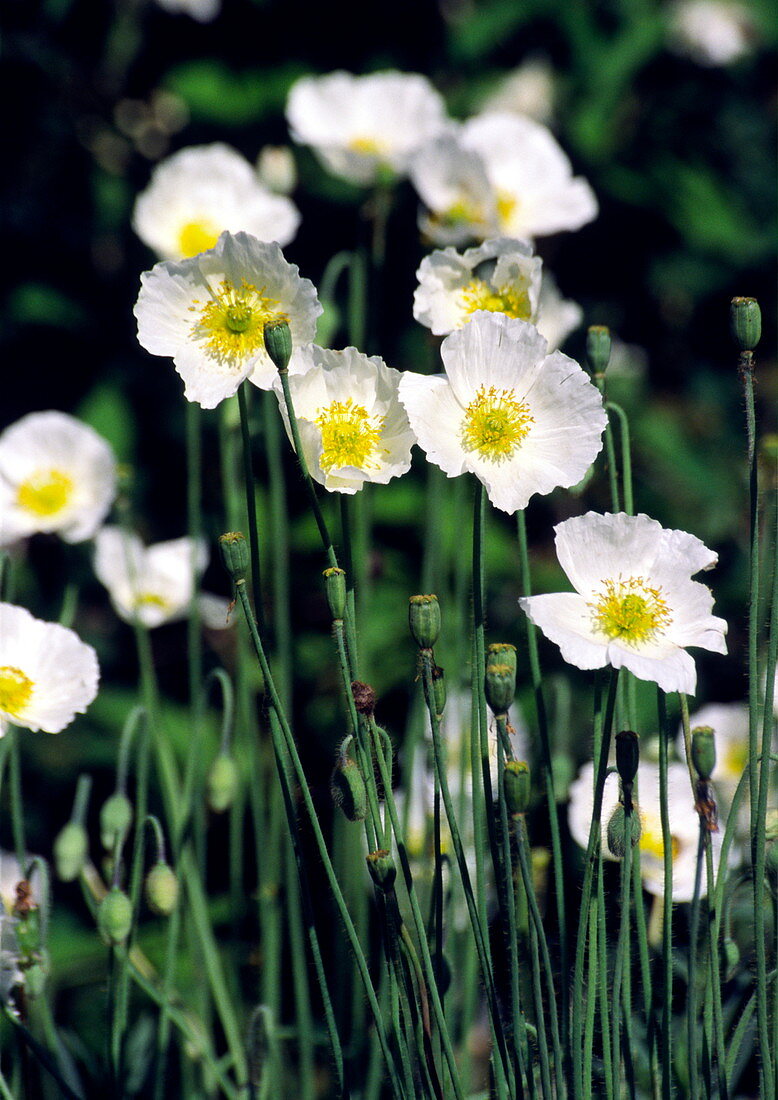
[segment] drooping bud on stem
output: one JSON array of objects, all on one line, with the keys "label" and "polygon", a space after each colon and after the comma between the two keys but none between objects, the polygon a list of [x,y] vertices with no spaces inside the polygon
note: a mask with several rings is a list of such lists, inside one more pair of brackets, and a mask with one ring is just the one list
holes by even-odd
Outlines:
[{"label": "drooping bud on stem", "polygon": [[291,333],[288,322],[284,319],[280,318],[267,321],[264,326],[264,336],[265,350],[278,371],[282,372],[287,370],[293,347]]},{"label": "drooping bud on stem", "polygon": [[341,809],[348,820],[354,822],[364,820],[367,815],[367,792],[364,779],[357,763],[349,755],[350,745],[353,739],[350,735],[342,743],[335,767],[332,773],[330,790],[334,804]]},{"label": "drooping bud on stem", "polygon": [[716,764],[715,732],[711,727],[696,727],[691,734],[691,753],[693,766],[700,780],[710,780]]},{"label": "drooping bud on stem", "polygon": [[342,568],[332,567],[324,570],[325,586],[328,603],[333,620],[340,621],[344,619],[347,595],[346,580],[346,573]]},{"label": "drooping bud on stem", "polygon": [[437,595],[416,595],[409,598],[409,625],[412,636],[420,649],[432,649],[439,637],[441,626],[441,613]]},{"label": "drooping bud on stem", "polygon": [[128,797],[122,791],[117,791],[103,803],[100,812],[101,843],[108,852],[114,852],[117,843],[122,844],[128,833],[133,819],[133,807]]},{"label": "drooping bud on stem", "polygon": [[78,877],[85,863],[88,849],[88,838],[85,828],[80,822],[70,821],[63,828],[56,837],[54,844],[54,858],[58,876],[64,882],[74,881]]},{"label": "drooping bud on stem", "polygon": [[507,809],[510,816],[525,814],[529,805],[531,789],[531,777],[529,767],[525,762],[510,760],[505,763],[503,775],[503,788]]},{"label": "drooping bud on stem", "polygon": [[239,775],[236,762],[228,753],[220,752],[213,761],[206,780],[207,801],[210,808],[214,813],[221,813],[228,809],[233,803],[239,782]]},{"label": "drooping bud on stem", "polygon": [[641,833],[641,824],[639,814],[634,812],[627,813],[624,805],[619,803],[615,808],[608,822],[606,835],[608,848],[616,858],[623,859],[626,853],[626,841],[627,837],[631,838],[631,846],[635,847],[639,841]]},{"label": "drooping bud on stem", "polygon": [[146,876],[145,887],[146,898],[150,908],[156,915],[169,916],[175,908],[178,900],[179,886],[178,879],[171,867],[166,862],[159,860]]},{"label": "drooping bud on stem", "polygon": [[730,318],[732,334],[739,350],[743,352],[752,352],[759,342],[761,335],[761,311],[757,299],[746,297],[736,297],[731,300]]},{"label": "drooping bud on stem", "polygon": [[129,897],[115,885],[102,900],[99,906],[97,916],[98,929],[103,940],[108,944],[115,946],[119,946],[124,943],[128,936],[132,925],[132,905]]},{"label": "drooping bud on stem", "polygon": [[396,867],[393,859],[389,851],[384,849],[379,849],[366,856],[367,867],[373,882],[382,892],[388,892],[393,886],[396,876]]}]

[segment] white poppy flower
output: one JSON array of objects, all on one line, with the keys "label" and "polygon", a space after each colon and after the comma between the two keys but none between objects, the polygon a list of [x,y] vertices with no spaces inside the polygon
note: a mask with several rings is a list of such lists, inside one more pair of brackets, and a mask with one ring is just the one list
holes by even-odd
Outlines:
[{"label": "white poppy flower", "polygon": [[428,377],[406,372],[400,384],[400,397],[419,443],[429,459],[453,478],[469,470],[482,481],[494,506],[510,514],[526,506],[533,493],[547,494],[557,487],[569,487],[579,482],[600,450],[606,421],[601,395],[578,364],[558,351],[548,356],[546,341],[531,324],[501,314],[479,311],[467,325],[444,340],[440,349],[447,375]]},{"label": "white poppy flower", "polygon": [[597,201],[587,181],[573,175],[569,160],[547,128],[529,118],[503,113],[487,113],[473,118],[423,146],[411,164],[411,178],[428,211],[420,217],[420,227],[435,243],[460,244],[469,239],[502,236],[520,238],[540,236],[579,228],[597,216]]},{"label": "white poppy flower", "polygon": [[753,16],[746,5],[725,0],[681,0],[670,8],[670,44],[677,52],[685,54],[702,65],[717,66],[729,64],[752,51],[757,35]]},{"label": "white poppy flower", "polygon": [[[333,351],[310,345],[294,351],[290,365],[289,382],[302,445],[311,476],[329,490],[350,494],[356,493],[368,481],[384,484],[410,470],[410,450],[414,440],[405,412],[397,397],[401,373],[387,366],[379,356],[369,357],[350,347],[342,351]],[[279,378],[275,387],[287,431],[291,439],[288,416]]]},{"label": "white poppy flower", "polygon": [[6,730],[9,723],[32,730],[57,733],[69,725],[77,713],[83,713],[96,696],[99,678],[99,669],[95,651],[68,628],[34,618],[26,609],[7,603],[0,603],[0,737]]},{"label": "white poppy flower", "polygon": [[294,139],[300,143],[310,145],[331,172],[357,184],[372,185],[386,172],[400,177],[406,174],[411,157],[422,144],[442,130],[446,123],[446,111],[443,99],[424,76],[390,71],[361,76],[337,71],[320,77],[306,77],[297,81],[290,90],[286,113]]},{"label": "white poppy flower", "polygon": [[262,242],[244,232],[233,234],[224,232],[213,249],[178,263],[162,262],[141,276],[141,290],[134,310],[140,345],[153,354],[173,357],[175,369],[184,381],[186,398],[210,409],[234,394],[246,378],[262,389],[270,389],[278,373],[264,348],[264,325],[268,320],[287,319],[294,344],[307,343],[314,338],[317,317],[322,311],[313,283],[299,276],[299,269],[286,261],[277,243]]},{"label": "white poppy flower", "polygon": [[185,14],[201,23],[212,22],[217,16],[221,9],[221,0],[155,0],[160,7],[173,14]]},{"label": "white poppy flower", "polygon": [[501,79],[486,101],[481,106],[481,113],[499,113],[508,112],[527,116],[547,126],[551,121],[555,110],[556,85],[554,71],[551,65],[542,57],[534,57],[529,59]]},{"label": "white poppy flower", "polygon": [[[183,537],[145,547],[138,537],[119,528],[106,526],[97,534],[94,564],[96,576],[108,590],[112,604],[118,616],[127,622],[137,622],[150,629],[187,616],[200,577],[207,564],[208,556],[205,542]],[[206,624],[214,629],[227,627],[228,601],[206,594],[198,597]]]},{"label": "white poppy flower", "polygon": [[[671,763],[668,768],[668,807],[672,853],[672,900],[677,903],[690,902],[693,898],[699,836],[699,817],[696,811],[687,768],[681,763]],[[636,802],[641,824],[640,848],[641,874],[644,888],[654,896],[664,897],[663,837],[661,819],[659,768],[656,763],[641,761],[638,769]],[[593,765],[590,761],[582,767],[576,780],[571,784],[568,812],[568,822],[572,838],[583,848],[587,848],[593,808]],[[601,841],[603,858],[611,860],[617,859],[607,846],[607,825],[619,801],[619,777],[613,772],[606,778],[601,817]],[[718,862],[723,834],[719,832],[711,834],[715,867]],[[700,896],[705,896],[707,888],[706,875],[703,867]]]},{"label": "white poppy flower", "polygon": [[248,161],[228,145],[217,143],[212,145],[186,148],[164,160],[155,168],[148,186],[137,198],[133,218],[133,227],[143,242],[165,260],[180,260],[214,248],[222,231],[236,232],[243,230],[260,240],[275,241],[283,247],[294,238],[300,221],[299,211],[288,198],[273,194],[260,183],[256,172]]},{"label": "white poppy flower", "polygon": [[72,417],[56,410],[27,414],[0,434],[0,546],[38,532],[56,532],[67,542],[78,542],[90,538],[101,524],[116,495],[116,462],[110,445],[91,428]]},{"label": "white poppy flower", "polygon": [[694,536],[681,531],[663,529],[658,522],[644,515],[590,513],[562,522],[555,527],[557,556],[576,592],[523,597],[518,602],[530,619],[559,647],[565,660],[580,668],[625,667],[638,678],[656,682],[662,690],[695,694],[696,666],[684,647],[695,646],[725,654],[727,622],[712,615],[713,597],[708,587],[690,578],[700,570],[714,567],[718,557]]}]

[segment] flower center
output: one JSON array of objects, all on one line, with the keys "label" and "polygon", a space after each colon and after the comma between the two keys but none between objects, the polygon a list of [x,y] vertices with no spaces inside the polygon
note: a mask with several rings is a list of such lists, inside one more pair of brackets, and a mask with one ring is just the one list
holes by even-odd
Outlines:
[{"label": "flower center", "polygon": [[498,191],[496,203],[499,225],[503,228],[507,228],[514,218],[520,202],[514,196],[507,192],[503,191]]},{"label": "flower center", "polygon": [[371,417],[363,406],[357,405],[350,398],[344,402],[336,401],[320,411],[315,421],[321,432],[322,444],[322,454],[319,460],[322,470],[327,471],[347,466],[363,469],[378,468],[377,455],[383,423],[383,417]]},{"label": "flower center", "polygon": [[722,754],[720,769],[724,777],[733,780],[739,778],[744,772],[749,756],[749,748],[747,740],[743,742],[734,739],[729,742]]},{"label": "flower center", "polygon": [[0,666],[0,710],[12,716],[18,716],[29,703],[33,693],[34,683],[19,669],[12,666]]},{"label": "flower center", "polygon": [[52,516],[61,511],[68,503],[72,495],[74,487],[73,480],[67,474],[55,469],[37,471],[20,485],[17,494],[17,503],[21,508],[40,517]]},{"label": "flower center", "polygon": [[481,457],[495,463],[509,458],[527,435],[534,420],[527,405],[516,401],[511,391],[481,386],[473,400],[467,408],[462,428],[462,442],[465,450],[478,452]]},{"label": "flower center", "polygon": [[271,319],[288,319],[278,311],[278,301],[265,296],[264,291],[244,281],[237,288],[225,279],[211,299],[203,305],[196,300],[189,309],[199,315],[192,325],[193,336],[199,340],[204,340],[206,348],[211,357],[231,368],[240,368],[248,357],[255,355],[264,348],[264,324]]},{"label": "flower center", "polygon": [[[641,808],[640,812],[641,824],[641,833],[639,841],[639,845],[641,852],[660,861],[664,859],[664,851],[662,827],[660,818],[653,814],[644,812]],[[677,837],[671,833],[670,837],[671,845],[671,852],[673,863],[678,858],[681,848],[681,844]]]},{"label": "flower center", "polygon": [[353,152],[360,154],[374,156],[379,156],[384,155],[387,151],[386,145],[373,137],[367,136],[357,136],[348,141],[348,148]]},{"label": "flower center", "polygon": [[507,285],[500,288],[495,288],[485,281],[474,277],[461,291],[462,302],[468,315],[478,310],[484,310],[500,313],[523,320],[529,320],[531,316],[531,305],[527,286]]},{"label": "flower center", "polygon": [[219,230],[214,224],[206,220],[199,222],[191,222],[184,225],[179,233],[179,249],[185,259],[211,249],[216,245],[219,235]]},{"label": "flower center", "polygon": [[595,628],[611,639],[617,639],[632,644],[640,644],[651,640],[669,626],[672,621],[668,606],[662,596],[661,588],[652,588],[640,577],[632,577],[625,580],[607,580],[604,584],[604,591],[595,602],[588,604],[592,613]]},{"label": "flower center", "polygon": [[143,591],[136,594],[134,598],[134,603],[136,608],[147,607],[156,607],[163,610],[167,610],[170,606],[170,601],[164,597],[152,591]]}]

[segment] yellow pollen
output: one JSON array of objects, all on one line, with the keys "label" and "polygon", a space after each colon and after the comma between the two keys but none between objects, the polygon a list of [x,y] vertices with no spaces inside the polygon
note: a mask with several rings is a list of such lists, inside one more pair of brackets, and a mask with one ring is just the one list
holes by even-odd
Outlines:
[{"label": "yellow pollen", "polygon": [[198,314],[197,320],[193,322],[192,333],[195,339],[204,340],[208,354],[220,363],[232,368],[241,368],[246,359],[264,349],[264,324],[270,320],[288,319],[285,314],[278,311],[278,301],[265,296],[264,288],[259,289],[243,281],[237,289],[229,281],[224,280],[213,297],[203,305],[196,300],[189,310]]},{"label": "yellow pollen", "polygon": [[511,391],[481,386],[473,400],[467,408],[462,426],[462,443],[465,450],[477,452],[482,458],[495,462],[503,461],[511,456],[527,435],[534,420],[527,405],[517,401]]},{"label": "yellow pollen", "polygon": [[500,313],[523,320],[529,320],[531,316],[531,305],[528,291],[526,286],[507,285],[496,289],[483,280],[473,278],[461,291],[462,302],[467,313],[483,310]]},{"label": "yellow pollen", "polygon": [[[640,851],[659,860],[664,859],[664,849],[661,819],[652,814],[640,810],[641,826],[641,833],[639,843]],[[671,833],[671,858],[675,862],[680,853],[681,847],[680,841]]]},{"label": "yellow pollen", "polygon": [[514,217],[519,204],[518,200],[508,192],[500,191],[497,196],[497,213],[500,226],[505,229]]},{"label": "yellow pollen", "polygon": [[170,607],[170,601],[157,593],[150,591],[140,592],[135,595],[134,602],[136,608],[145,607],[156,607],[164,610]]},{"label": "yellow pollen", "polygon": [[211,249],[216,245],[219,235],[219,229],[212,223],[208,221],[190,222],[183,226],[179,235],[179,247],[182,257],[188,258]]},{"label": "yellow pollen", "polygon": [[640,576],[626,579],[608,580],[604,583],[604,591],[595,602],[589,602],[595,628],[609,638],[636,645],[652,640],[673,622],[668,606],[662,596],[660,588],[651,588]]},{"label": "yellow pollen", "polygon": [[20,507],[38,517],[47,517],[55,515],[67,505],[71,498],[74,487],[73,480],[66,474],[56,469],[38,470],[20,485],[17,494],[17,502]]},{"label": "yellow pollen", "polygon": [[348,143],[348,148],[353,152],[366,155],[379,156],[384,155],[387,151],[386,145],[374,138],[367,136],[358,136],[351,139]]},{"label": "yellow pollen", "polygon": [[320,429],[322,442],[321,467],[325,472],[347,466],[359,469],[378,469],[380,464],[377,460],[384,417],[371,417],[363,406],[357,405],[350,398],[344,402],[336,401],[320,411],[314,422]]},{"label": "yellow pollen", "polygon": [[34,684],[25,673],[16,667],[8,666],[0,666],[0,710],[14,717],[20,715],[29,703],[33,692]]},{"label": "yellow pollen", "polygon": [[719,769],[724,776],[732,780],[740,777],[743,773],[748,762],[749,750],[748,742],[744,740],[733,740],[725,747]]}]

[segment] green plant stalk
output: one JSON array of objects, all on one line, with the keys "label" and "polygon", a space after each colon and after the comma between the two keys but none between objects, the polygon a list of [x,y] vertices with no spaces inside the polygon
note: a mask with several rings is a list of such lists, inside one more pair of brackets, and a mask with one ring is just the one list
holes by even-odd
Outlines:
[{"label": "green plant stalk", "polygon": [[289,541],[288,509],[282,457],[282,444],[281,427],[276,398],[271,392],[265,392],[263,396],[263,417],[265,448],[269,478],[269,504],[272,538],[267,540],[271,563],[274,638],[277,658],[277,681],[280,696],[284,705],[288,706],[291,698],[293,641],[290,617]]},{"label": "green plant stalk", "polygon": [[[531,920],[530,931],[535,930],[535,945],[531,947],[533,956],[539,952],[546,983],[553,1051],[554,1052],[556,1096],[562,1098],[568,1094],[564,1079],[564,1059],[559,1027],[558,1005],[554,986],[552,965],[544,931],[542,916],[539,909],[532,879],[526,821],[522,819],[518,823],[517,829],[518,851],[523,884],[528,903]],[[539,1039],[544,1006],[542,999],[538,1006],[538,1027]]]},{"label": "green plant stalk", "polygon": [[665,693],[658,687],[659,748],[660,810],[662,834],[664,879],[663,884],[662,965],[663,980],[662,997],[662,1100],[669,1100],[673,1094],[672,1071],[672,1007],[673,973],[672,912],[672,839],[669,816],[668,789],[668,765],[669,733]]},{"label": "green plant stalk", "polygon": [[[468,868],[446,776],[444,751],[441,739],[439,718],[434,712],[434,706],[429,705],[429,714],[432,731],[434,763],[442,795],[472,927],[479,956],[491,1022],[495,1035],[503,1076],[510,1081],[511,1068],[489,955],[477,905],[474,897]],[[432,670],[433,660],[430,650],[421,650],[422,671],[427,697],[431,702],[434,697]]]},{"label": "green plant stalk", "polygon": [[291,857],[292,853],[286,850],[284,861],[289,936],[296,1019],[296,1026],[299,1055],[299,1092],[302,1100],[314,1100],[316,1091],[314,1073],[314,1045],[313,1024],[305,946],[303,936],[303,923],[300,908],[300,886]]},{"label": "green plant stalk", "polygon": [[342,542],[344,557],[344,566],[346,574],[347,593],[346,612],[344,618],[352,678],[358,678],[359,670],[358,653],[356,635],[356,603],[357,579],[352,548],[352,536],[350,511],[347,494],[339,494]]},{"label": "green plant stalk", "polygon": [[[584,1000],[583,975],[587,936],[586,929],[592,918],[590,913],[593,878],[595,870],[600,860],[600,829],[603,795],[607,772],[611,733],[618,681],[618,670],[612,670],[604,716],[602,712],[601,691],[596,691],[595,728],[595,742],[599,747],[595,777],[592,819],[587,846],[577,938],[573,982],[571,1042],[572,1046],[573,1086],[575,1096],[586,1095],[585,1089],[591,1087],[591,1076],[584,1080],[583,1049],[582,1009],[586,1009],[587,1016],[594,1011],[590,987]],[[596,906],[593,914],[596,919]]]},{"label": "green plant stalk", "polygon": [[[621,444],[621,462],[622,484],[624,500],[624,511],[629,515],[634,514],[634,501],[632,477],[631,444],[629,422],[626,412],[621,406],[609,400],[605,405],[607,413],[614,413],[619,421]],[[609,417],[609,426],[611,422]]]},{"label": "green plant stalk", "polygon": [[[558,925],[560,974],[568,975],[568,942],[564,880],[565,875],[562,851],[560,830],[551,759],[550,739],[538,650],[536,628],[526,616],[527,643],[541,752],[541,761],[546,801],[549,816],[556,915]],[[522,592],[526,597],[532,594],[531,576],[526,529],[526,520],[524,511],[520,509],[517,513],[517,528]],[[562,980],[560,989],[562,1040],[564,1049],[569,1049],[569,990],[567,980]]]},{"label": "green plant stalk", "polygon": [[265,685],[277,723],[271,721],[271,730],[277,759],[282,762],[287,752],[290,756],[294,772],[301,791],[320,855],[331,890],[345,927],[370,1005],[381,1044],[387,1069],[395,1095],[400,1098],[405,1095],[398,1077],[382,1020],[378,1003],[363,951],[334,872],[292,733],[287,723],[253,615],[245,588],[245,583],[237,583],[236,594],[241,604],[265,681]]},{"label": "green plant stalk", "polygon": [[581,1094],[585,1100],[592,1100],[592,1065],[594,1032],[597,1000],[596,995],[598,975],[598,957],[597,948],[598,926],[596,906],[591,906],[588,918],[589,957],[583,1044],[583,1077]]},{"label": "green plant stalk", "polygon": [[695,878],[691,908],[687,997],[687,1052],[690,1095],[699,1095],[698,1011],[697,994],[698,941],[699,933],[701,884],[704,853],[704,835],[706,831],[704,821],[700,817],[698,846],[695,870]]},{"label": "green plant stalk", "polygon": [[[612,1006],[612,1052],[611,1065],[612,1079],[611,1096],[620,1097],[622,1039],[620,1028],[622,1010],[624,1015],[623,1041],[625,1050],[625,1072],[632,1062],[631,937],[631,899],[633,855],[632,838],[632,807],[627,807],[625,797],[624,847],[625,853],[620,866],[621,891],[619,932],[614,967]],[[634,1081],[631,1089],[634,1096]]]},{"label": "green plant stalk", "polygon": [[16,858],[20,869],[25,869],[27,861],[24,822],[19,741],[20,731],[17,727],[11,727],[5,736],[9,743],[9,776],[12,831]]},{"label": "green plant stalk", "polygon": [[366,833],[369,850],[373,851],[378,845],[378,839],[381,835],[381,824],[378,793],[370,750],[365,738],[363,725],[357,713],[351,688],[352,677],[348,654],[348,647],[343,620],[333,620],[333,629],[337,650],[342,683],[351,723],[357,754],[357,760],[367,789],[369,813],[365,823]]},{"label": "green plant stalk", "polygon": [[615,447],[613,436],[613,426],[612,419],[608,415],[608,422],[605,433],[605,447],[611,499],[611,504],[614,514],[621,511],[619,495],[618,470]]},{"label": "green plant stalk", "polygon": [[[202,514],[201,510],[202,488],[201,410],[197,404],[187,400],[185,413],[187,472],[187,522],[189,535],[192,540],[191,567],[193,579],[192,597],[188,611],[187,628],[187,653],[189,688],[189,701],[192,715],[193,737],[199,741],[204,720],[202,627],[199,597],[198,545],[202,537]],[[191,751],[188,755],[185,768],[181,815],[179,819],[179,831],[192,813],[192,794],[197,771],[201,771],[201,753]],[[200,819],[200,849],[204,846],[202,823]],[[175,851],[180,845],[180,836],[175,836],[173,846]]]},{"label": "green plant stalk", "polygon": [[613,1100],[614,1095],[618,1097],[618,1092],[612,1092],[611,1029],[609,994],[609,983],[607,959],[607,940],[605,911],[603,863],[601,858],[598,862],[597,877],[597,903],[598,925],[597,950],[598,954],[598,995],[601,1026],[603,1071],[606,1100]]},{"label": "green plant stalk", "polygon": [[264,613],[261,597],[261,571],[258,534],[256,500],[253,471],[249,401],[248,390],[249,382],[244,382],[237,391],[239,404],[246,511],[249,536],[251,588],[254,599],[255,614],[260,625],[264,628]]},{"label": "green plant stalk", "polygon": [[713,1033],[716,1056],[719,1094],[719,1100],[729,1100],[726,1067],[726,1055],[727,1047],[724,1034],[719,957],[718,924],[717,916],[711,910],[715,903],[715,878],[712,848],[710,834],[706,832],[704,838],[708,909],[707,927],[708,931],[708,960],[711,977],[711,1001],[713,1016]]}]

